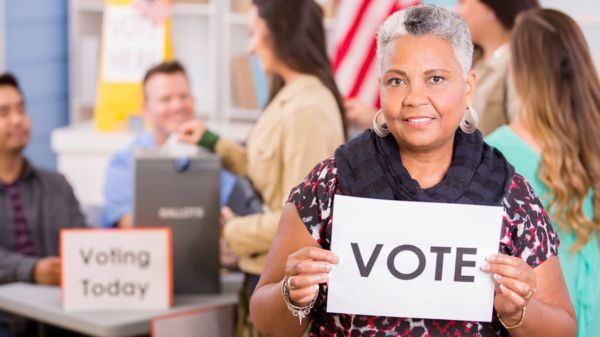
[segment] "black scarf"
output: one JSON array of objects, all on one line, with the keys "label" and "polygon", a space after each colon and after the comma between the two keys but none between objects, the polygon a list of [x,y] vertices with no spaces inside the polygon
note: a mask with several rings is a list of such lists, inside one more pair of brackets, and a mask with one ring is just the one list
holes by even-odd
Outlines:
[{"label": "black scarf", "polygon": [[498,150],[492,148],[484,142],[481,134],[478,130],[472,134],[466,134],[459,129],[455,132],[454,145],[454,153],[451,167],[443,180],[433,187],[423,190],[411,176],[403,165],[395,138],[391,136],[384,138],[379,137],[371,130],[367,130],[348,143],[338,148],[335,153],[335,160],[338,171],[338,181],[342,193],[351,196],[380,199],[467,204],[499,206],[502,198],[507,192],[511,184],[515,169]]}]

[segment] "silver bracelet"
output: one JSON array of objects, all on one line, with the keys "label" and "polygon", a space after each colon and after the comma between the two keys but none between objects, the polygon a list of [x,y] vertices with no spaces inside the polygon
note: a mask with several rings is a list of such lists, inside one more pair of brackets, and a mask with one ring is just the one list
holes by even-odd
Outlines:
[{"label": "silver bracelet", "polygon": [[317,298],[313,299],[307,306],[303,307],[294,306],[291,302],[286,280],[288,276],[285,276],[282,283],[281,289],[284,300],[286,303],[287,307],[292,313],[295,317],[299,317],[299,324],[302,325],[302,319],[306,317],[310,313],[313,308]]}]

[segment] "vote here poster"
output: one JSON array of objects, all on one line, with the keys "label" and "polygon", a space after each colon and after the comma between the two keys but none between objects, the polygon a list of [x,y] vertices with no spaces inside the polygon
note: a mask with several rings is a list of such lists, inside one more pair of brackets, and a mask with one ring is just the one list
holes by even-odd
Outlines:
[{"label": "vote here poster", "polygon": [[491,275],[482,271],[481,266],[486,263],[486,257],[498,252],[503,212],[502,207],[381,200],[360,198],[337,195],[334,207],[331,250],[343,259],[330,274],[327,312],[336,313],[381,316],[490,322],[492,318],[494,293],[494,283]]},{"label": "vote here poster", "polygon": [[126,131],[129,116],[141,116],[142,100],[142,80],[147,70],[172,56],[170,45],[169,20],[156,24],[133,6],[135,0],[105,0],[105,5],[102,28],[101,51],[97,95],[94,116],[96,128],[101,131]]}]

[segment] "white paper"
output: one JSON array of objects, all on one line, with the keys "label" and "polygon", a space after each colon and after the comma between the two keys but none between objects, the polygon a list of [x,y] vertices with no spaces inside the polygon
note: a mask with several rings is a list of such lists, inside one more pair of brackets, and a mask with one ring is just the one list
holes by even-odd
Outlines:
[{"label": "white paper", "polygon": [[170,244],[168,231],[162,229],[120,230],[88,229],[90,230],[62,230],[61,235],[62,279],[63,303],[65,311],[122,311],[161,310],[169,308],[172,294],[171,277]]},{"label": "white paper", "polygon": [[199,147],[192,144],[179,142],[179,133],[172,133],[165,142],[159,151],[160,155],[170,157],[192,157],[198,155],[199,151]]},{"label": "white paper", "polygon": [[102,78],[105,83],[141,83],[146,71],[151,67],[163,61],[166,49],[166,30],[164,24],[155,24],[130,5],[105,5],[102,39]]},{"label": "white paper", "polygon": [[[364,315],[490,322],[492,318],[494,289],[494,283],[491,275],[480,270],[487,256],[498,252],[503,212],[503,207],[497,207],[397,201],[367,199],[337,195],[334,207],[331,250],[343,259],[331,273],[328,290],[327,312]],[[422,251],[425,263],[422,273],[412,280],[402,280],[392,275],[388,266],[389,255],[397,246],[412,245]],[[404,251],[396,255],[393,265],[400,273],[409,274],[418,269],[419,259],[412,251]],[[474,282],[455,282],[455,267],[458,248],[477,248],[476,255],[463,254],[463,261],[475,261],[475,267],[463,267],[460,274],[465,277],[474,276]],[[366,266],[378,244],[383,245],[368,277],[362,277],[351,244],[356,244]],[[431,247],[450,247],[450,253],[444,255],[441,280],[436,281],[437,254],[431,252]]]}]

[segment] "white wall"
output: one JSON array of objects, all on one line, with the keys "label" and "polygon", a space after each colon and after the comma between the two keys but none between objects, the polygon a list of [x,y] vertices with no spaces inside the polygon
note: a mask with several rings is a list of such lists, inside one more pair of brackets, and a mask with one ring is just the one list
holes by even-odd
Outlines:
[{"label": "white wall", "polygon": [[562,0],[540,0],[542,6],[560,10],[566,13],[575,19],[581,27],[585,35],[597,68],[600,68],[600,0],[572,0],[568,1]]}]

